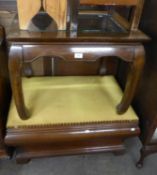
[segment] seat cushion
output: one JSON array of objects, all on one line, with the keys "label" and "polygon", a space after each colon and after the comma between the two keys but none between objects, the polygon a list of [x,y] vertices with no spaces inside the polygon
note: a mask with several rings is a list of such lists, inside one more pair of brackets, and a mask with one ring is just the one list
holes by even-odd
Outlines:
[{"label": "seat cushion", "polygon": [[122,97],[122,92],[115,79],[113,76],[68,76],[66,77],[43,77],[23,78],[23,83],[24,95],[27,108],[29,109],[30,117],[29,119],[24,121],[18,116],[16,108],[13,100],[12,100],[9,113],[7,124],[7,128],[13,128],[36,125],[52,125],[71,124],[92,123],[127,122],[134,122],[139,120],[131,106],[124,115],[118,115],[116,112],[116,106],[120,101]]}]

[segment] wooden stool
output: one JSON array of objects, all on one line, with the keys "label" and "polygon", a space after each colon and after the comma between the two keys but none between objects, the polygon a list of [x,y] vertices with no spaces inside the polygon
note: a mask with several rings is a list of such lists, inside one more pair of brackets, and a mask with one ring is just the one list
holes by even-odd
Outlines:
[{"label": "wooden stool", "polygon": [[[118,57],[127,62],[130,62],[130,71],[128,77],[126,86],[123,97],[121,101],[117,107],[117,111],[120,115],[126,112],[134,96],[139,79],[143,68],[144,62],[144,51],[143,46],[139,43],[137,43],[138,39],[131,38],[127,37],[118,38],[110,37],[103,37],[101,41],[99,37],[92,37],[89,32],[90,36],[86,37],[88,41],[79,37],[76,36],[74,45],[72,39],[75,36],[72,34],[79,30],[78,26],[79,22],[78,11],[79,7],[79,3],[84,5],[130,5],[135,7],[134,12],[131,19],[131,24],[128,24],[125,19],[115,17],[117,19],[121,19],[116,22],[120,21],[119,25],[124,24],[126,25],[119,27],[120,31],[124,31],[126,26],[127,30],[134,31],[135,34],[143,36],[137,29],[139,22],[143,4],[143,0],[136,0],[132,1],[128,0],[124,2],[120,0],[118,1],[106,1],[100,0],[96,1],[84,0],[81,1],[77,0],[68,0],[70,8],[69,7],[70,19],[70,26],[69,30],[71,39],[67,37],[66,32],[60,32],[65,36],[57,36],[57,30],[56,32],[56,36],[50,36],[46,34],[40,37],[37,36],[37,34],[32,34],[31,38],[33,36],[36,42],[37,39],[39,41],[33,45],[33,38],[32,39],[29,44],[24,42],[24,39],[19,38],[21,43],[11,44],[10,51],[10,56],[9,63],[11,82],[16,105],[19,115],[23,119],[27,119],[29,116],[28,112],[26,108],[23,96],[21,80],[21,66],[23,61],[28,62],[41,56],[45,56],[50,55],[54,57],[65,58],[63,59],[70,60],[81,59],[81,61],[94,60],[107,56],[114,56]],[[86,23],[88,26],[87,19],[83,22],[81,18],[82,25],[80,30],[84,30],[83,24]],[[114,22],[111,23],[110,15],[106,16],[110,22],[110,26],[113,31],[114,25],[112,28],[111,26]],[[18,7],[20,7],[23,1],[18,0]],[[19,8],[19,17],[21,20],[21,9]],[[44,38],[42,37],[49,36],[49,39]],[[59,42],[62,37],[63,43]],[[54,42],[55,38],[58,43],[57,44]],[[125,43],[121,42],[125,38]],[[84,47],[82,47],[82,42],[83,40]],[[45,40],[44,45],[41,43]],[[94,44],[93,45],[93,41],[98,43]],[[135,43],[129,44],[130,41]],[[61,49],[62,53],[58,54]],[[68,38],[68,46],[66,44]],[[114,43],[117,39],[118,43]],[[30,40],[30,37],[27,38]]]},{"label": "wooden stool", "polygon": [[[22,70],[22,66],[23,62],[30,64],[33,60],[38,58],[42,56],[47,56],[51,55],[55,58],[63,58],[68,61],[73,60],[80,59],[76,56],[81,54],[81,61],[95,61],[95,60],[105,56],[116,56],[129,63],[130,63],[130,69],[128,77],[126,86],[123,97],[121,101],[117,107],[117,111],[120,115],[127,111],[128,107],[129,107],[134,96],[139,79],[140,78],[144,63],[144,50],[142,45],[138,44],[132,44],[112,43],[108,44],[102,43],[93,44],[92,42],[85,43],[82,48],[82,42],[78,42],[76,43],[68,42],[68,46],[66,42],[59,43],[51,42],[46,43],[43,45],[40,43],[34,45],[30,43],[28,45],[24,43],[20,44],[12,45],[10,49],[9,64],[11,83],[14,96],[15,102],[19,115],[23,119],[27,119],[32,116],[29,114],[25,105],[22,88],[22,80],[21,82],[22,74],[21,76]],[[59,51],[62,51],[59,55]]]},{"label": "wooden stool", "polygon": [[[69,154],[75,154],[93,152],[107,151],[120,152],[124,150],[123,142],[126,138],[134,136],[139,134],[138,119],[132,108],[128,109],[135,94],[142,71],[145,59],[145,54],[143,46],[141,42],[149,40],[149,38],[139,30],[128,30],[123,26],[121,27],[108,18],[112,32],[104,33],[83,32],[88,25],[88,21],[71,14],[70,17],[70,31],[41,32],[37,33],[19,30],[17,20],[14,21],[11,30],[6,37],[10,47],[9,56],[9,66],[11,83],[14,101],[11,106],[8,118],[7,131],[5,139],[6,144],[16,147],[17,151],[16,159],[20,162],[26,162],[32,158],[47,156]],[[75,77],[71,74],[72,78],[64,77],[40,78],[32,78],[25,80],[21,79],[23,75],[30,77],[34,75],[32,63],[43,57],[44,67],[43,75],[57,75],[55,72],[55,60],[63,60],[66,62],[78,62],[76,63],[87,62],[91,63],[106,57],[117,57],[121,60],[127,62],[130,66],[125,90],[123,95],[114,78],[106,78],[102,76],[105,74],[105,61],[99,61],[102,63],[97,70],[97,77]],[[71,26],[75,26],[73,21],[77,21],[80,25],[76,28],[72,29]],[[27,103],[32,101],[37,107],[31,108]],[[47,91],[54,97],[50,100],[45,100],[50,98]],[[31,91],[31,86],[38,90]],[[53,58],[53,61],[46,61],[50,58]],[[60,71],[66,70],[61,66]],[[111,85],[108,88],[107,81]],[[37,97],[33,99],[33,93]],[[88,66],[86,72],[90,71]],[[115,108],[118,103],[117,112]],[[61,109],[61,114],[57,112]],[[73,112],[68,112],[70,108]],[[140,2],[133,0],[134,3]],[[22,89],[22,83],[25,90]],[[55,94],[52,88],[55,88]],[[64,86],[65,90],[61,90]]]}]

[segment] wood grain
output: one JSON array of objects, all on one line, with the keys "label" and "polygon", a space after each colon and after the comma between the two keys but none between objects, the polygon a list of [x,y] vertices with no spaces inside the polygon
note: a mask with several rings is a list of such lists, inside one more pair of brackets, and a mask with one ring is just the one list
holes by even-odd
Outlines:
[{"label": "wood grain", "polygon": [[[66,25],[67,7],[67,0],[45,0],[44,3],[44,7],[46,12],[56,21],[59,30],[64,30],[66,29]],[[27,30],[29,23],[35,14],[39,11],[41,4],[40,0],[33,1],[31,0],[24,1],[22,0],[17,0],[18,13],[19,19],[19,25],[20,29],[25,30]]]},{"label": "wood grain", "polygon": [[40,0],[33,1],[31,0],[24,1],[22,0],[17,0],[18,13],[19,19],[19,25],[20,29],[25,30],[27,29],[29,23],[33,16],[37,13],[40,8]]},{"label": "wood grain", "polygon": [[66,28],[66,24],[67,8],[67,0],[46,0],[45,3],[45,9],[52,18],[55,19],[56,22],[59,30],[65,30]]}]

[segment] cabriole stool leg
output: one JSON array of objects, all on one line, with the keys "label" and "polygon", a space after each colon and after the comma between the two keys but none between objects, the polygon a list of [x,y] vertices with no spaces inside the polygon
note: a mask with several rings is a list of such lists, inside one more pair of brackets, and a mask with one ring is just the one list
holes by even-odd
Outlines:
[{"label": "cabriole stool leg", "polygon": [[141,45],[137,46],[136,46],[135,50],[135,54],[133,62],[131,64],[130,70],[128,75],[125,89],[123,97],[120,103],[117,107],[117,112],[118,114],[122,114],[126,112],[130,105],[132,101],[134,96],[140,79],[144,65],[145,61],[145,51],[143,46]]},{"label": "cabriole stool leg", "polygon": [[136,165],[137,168],[142,168],[143,166],[144,160],[147,155],[148,157],[148,154],[144,147],[140,150],[141,156],[140,154],[140,158]]},{"label": "cabriole stool leg", "polygon": [[28,115],[29,117],[27,110],[25,106],[23,94],[22,85],[21,69],[22,65],[22,47],[20,46],[11,46],[9,54],[9,69],[11,84],[13,95],[15,102],[16,107],[19,115],[21,119],[26,120],[24,119],[28,119]]}]

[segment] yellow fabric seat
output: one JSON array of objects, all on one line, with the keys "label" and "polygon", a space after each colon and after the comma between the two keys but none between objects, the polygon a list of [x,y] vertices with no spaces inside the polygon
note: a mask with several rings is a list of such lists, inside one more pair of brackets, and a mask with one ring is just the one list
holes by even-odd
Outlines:
[{"label": "yellow fabric seat", "polygon": [[130,122],[139,121],[131,106],[126,113],[122,115],[118,115],[116,112],[116,106],[120,101],[122,96],[122,92],[115,79],[113,76],[70,76],[68,77],[43,77],[23,78],[23,84],[24,94],[26,105],[29,110],[30,114],[30,118],[25,121],[21,120],[17,113],[15,105],[13,99],[11,104],[7,124],[7,128],[14,128],[31,126],[38,125],[50,125],[71,124],[90,123],[101,122],[105,123],[114,122]]}]

